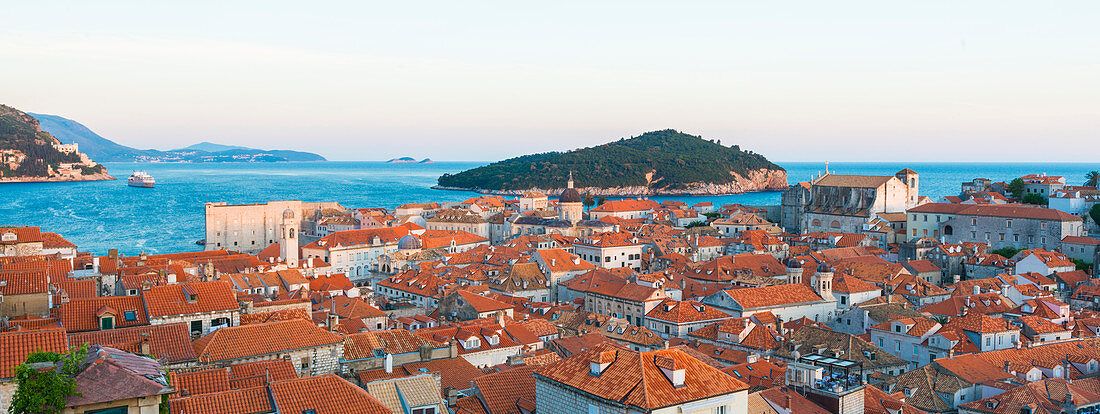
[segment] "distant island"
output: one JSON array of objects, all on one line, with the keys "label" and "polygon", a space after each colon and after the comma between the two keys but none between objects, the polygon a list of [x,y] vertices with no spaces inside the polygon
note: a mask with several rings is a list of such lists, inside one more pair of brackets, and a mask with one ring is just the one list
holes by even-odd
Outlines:
[{"label": "distant island", "polygon": [[414,158],[405,156],[407,157],[394,158],[385,162],[390,163],[409,163],[428,164],[434,162],[430,158],[426,158],[422,160],[418,161]]},{"label": "distant island", "polygon": [[40,127],[38,120],[26,113],[5,105],[0,105],[0,182],[50,182],[115,180],[108,173],[104,166],[93,161],[88,155],[81,153],[78,145],[63,143]]},{"label": "distant island", "polygon": [[143,150],[118,144],[97,134],[78,122],[55,115],[30,114],[41,123],[41,128],[53,135],[62,142],[68,144],[78,144],[89,156],[104,162],[272,162],[295,161],[327,161],[324,157],[314,153],[286,150],[267,150],[203,142],[183,148],[164,151],[151,149]]},{"label": "distant island", "polygon": [[735,194],[757,191],[782,190],[788,188],[785,170],[759,154],[741,150],[738,145],[724,146],[719,142],[669,129],[644,133],[638,136],[601,145],[564,152],[552,152],[520,156],[454,174],[445,174],[438,178],[436,189],[459,190],[511,195],[533,190],[555,193],[562,190],[570,172],[574,175],[579,192],[591,195],[615,196],[678,195],[706,195]]}]

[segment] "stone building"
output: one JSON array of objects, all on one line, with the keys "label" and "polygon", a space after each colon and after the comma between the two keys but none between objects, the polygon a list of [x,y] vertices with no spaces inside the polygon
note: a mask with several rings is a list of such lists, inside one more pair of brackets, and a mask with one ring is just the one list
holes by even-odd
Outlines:
[{"label": "stone building", "polygon": [[490,230],[490,225],[489,221],[472,211],[464,209],[449,209],[437,211],[434,216],[426,220],[426,226],[428,230],[465,231],[487,239],[491,237]]},{"label": "stone building", "polygon": [[205,223],[206,231],[205,250],[232,250],[254,255],[273,243],[279,242],[282,228],[284,224],[283,219],[284,212],[289,209],[293,212],[298,212],[298,217],[302,216],[304,205],[301,201],[272,201],[267,203],[240,205],[230,205],[223,202],[205,204]]},{"label": "stone building", "polygon": [[[891,176],[840,175],[827,173],[812,180],[805,186],[801,184],[791,187],[784,199],[782,222],[787,226],[795,219],[787,214],[800,215],[799,230],[804,233],[831,232],[862,233],[865,228],[865,224],[881,213],[899,213],[915,206],[921,201],[918,195],[919,187],[919,175],[911,169],[905,169]],[[795,203],[800,201],[804,203],[800,210]],[[805,194],[798,194],[804,191],[810,192],[808,198],[804,198]]]},{"label": "stone building", "polygon": [[1027,249],[1045,247],[1056,248],[1066,236],[1083,236],[1084,230],[1082,218],[1054,209],[1013,205],[976,205],[941,203],[929,203],[908,210],[907,221],[908,239],[912,241],[924,237],[939,239],[946,243],[955,244],[965,242],[988,244],[992,249],[1007,247],[1018,249]]},{"label": "stone building", "polygon": [[187,323],[192,334],[197,336],[209,333],[212,329],[239,325],[240,315],[240,307],[234,291],[229,281],[217,281],[186,283],[153,287],[143,294],[150,324],[163,324],[181,322]]},{"label": "stone building", "polygon": [[229,327],[218,329],[195,341],[193,346],[201,364],[225,367],[237,363],[281,359],[288,358],[293,363],[300,377],[328,374],[337,372],[344,347],[343,339],[338,335],[317,326],[311,321],[293,319],[291,320]]},{"label": "stone building", "polygon": [[343,353],[340,359],[341,373],[348,375],[353,375],[359,372],[377,369],[391,369],[407,364],[431,361],[440,359],[459,358],[457,344],[437,342],[416,335],[410,331],[402,329],[388,330],[347,334],[343,338]]}]

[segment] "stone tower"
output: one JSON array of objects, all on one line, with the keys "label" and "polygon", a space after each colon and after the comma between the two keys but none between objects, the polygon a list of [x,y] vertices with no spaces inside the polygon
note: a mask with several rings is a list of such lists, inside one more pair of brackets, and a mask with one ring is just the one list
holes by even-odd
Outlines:
[{"label": "stone tower", "polygon": [[285,209],[282,215],[282,221],[280,227],[280,258],[286,263],[288,267],[297,267],[299,258],[299,243],[298,238],[299,234],[299,222],[296,218],[295,212],[290,209]]},{"label": "stone tower", "polygon": [[834,269],[824,262],[818,268],[816,272],[811,279],[811,283],[814,291],[826,301],[834,301],[835,299],[832,294],[832,285],[834,274]]},{"label": "stone tower", "polygon": [[919,174],[909,168],[905,168],[894,175],[907,186],[908,190],[906,201],[907,208],[911,208],[915,206],[919,195]]},{"label": "stone tower", "polygon": [[574,225],[582,219],[583,215],[583,201],[581,195],[574,187],[572,172],[570,172],[567,183],[567,187],[562,193],[559,198],[559,218],[569,222]]},{"label": "stone tower", "polygon": [[793,258],[788,258],[786,262],[787,284],[801,284],[802,280],[803,270],[801,261]]}]

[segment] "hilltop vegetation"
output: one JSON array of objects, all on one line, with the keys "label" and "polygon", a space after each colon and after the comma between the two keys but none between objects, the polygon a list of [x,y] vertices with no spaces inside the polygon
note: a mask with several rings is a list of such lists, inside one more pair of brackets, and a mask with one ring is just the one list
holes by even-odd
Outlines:
[{"label": "hilltop vegetation", "polygon": [[[80,153],[59,151],[55,146],[59,141],[47,132],[40,129],[38,121],[28,114],[6,105],[0,105],[0,177],[8,178],[17,177],[51,177],[50,171],[57,171],[62,163],[82,164]],[[90,163],[80,167],[85,175],[104,173],[105,169],[102,165]]]},{"label": "hilltop vegetation", "polygon": [[78,122],[60,116],[43,114],[29,114],[41,121],[41,128],[57,137],[63,143],[78,143],[81,151],[98,160],[106,162],[264,162],[291,161],[326,161],[324,157],[314,153],[286,150],[267,150],[204,142],[183,148],[164,151],[152,149],[138,149],[118,144],[97,134]]},{"label": "hilltop vegetation", "polygon": [[714,141],[669,129],[644,133],[639,136],[566,152],[551,152],[521,156],[501,161],[455,174],[445,174],[437,180],[442,187],[497,191],[509,191],[533,188],[562,188],[571,170],[579,187],[645,187],[661,190],[675,190],[685,188],[692,184],[727,184],[737,180],[733,173],[746,177],[754,170],[784,171],[781,167],[750,151],[743,151],[736,145],[728,147]]}]

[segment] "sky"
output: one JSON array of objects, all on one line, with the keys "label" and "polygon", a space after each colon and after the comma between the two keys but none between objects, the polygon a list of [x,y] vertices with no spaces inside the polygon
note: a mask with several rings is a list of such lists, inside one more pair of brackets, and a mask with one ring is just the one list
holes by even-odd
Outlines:
[{"label": "sky", "polygon": [[0,15],[0,102],[25,111],[66,116],[119,143],[139,148],[172,149],[203,141],[270,149],[294,149],[319,153],[333,160],[383,160],[400,156],[446,160],[496,160],[528,153],[587,147],[668,127],[753,150],[775,161],[1097,161],[1100,121],[1100,4],[1094,1],[841,1],[599,2],[457,1],[399,2],[209,2],[7,1]]}]

